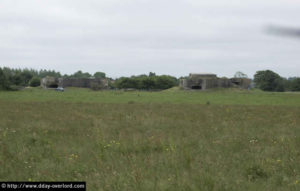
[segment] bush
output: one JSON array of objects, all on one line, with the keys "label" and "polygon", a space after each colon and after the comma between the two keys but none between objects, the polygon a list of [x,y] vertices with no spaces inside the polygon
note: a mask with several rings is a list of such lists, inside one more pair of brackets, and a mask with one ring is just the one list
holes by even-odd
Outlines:
[{"label": "bush", "polygon": [[30,86],[32,87],[36,87],[40,86],[41,82],[40,84],[41,80],[39,77],[33,77],[30,81]]},{"label": "bush", "polygon": [[20,86],[16,85],[12,84],[14,85],[10,85],[8,90],[11,91],[18,91],[23,89],[24,87],[25,86]]},{"label": "bush", "polygon": [[127,77],[123,77],[116,80],[115,84],[114,84],[116,88],[124,89],[131,88],[142,90],[161,90],[171,88],[178,85],[178,81],[177,78],[170,76],[166,75],[158,76],[152,74],[151,76],[143,75],[137,76],[133,76],[129,78]]},{"label": "bush", "polygon": [[104,86],[98,83],[93,83],[95,82],[91,83],[91,87],[90,88],[95,91],[96,91],[100,90],[104,88]]},{"label": "bush", "polygon": [[249,181],[254,181],[258,179],[264,179],[268,178],[268,175],[266,171],[258,165],[253,165],[255,166],[252,166],[247,169],[246,170],[246,175]]}]

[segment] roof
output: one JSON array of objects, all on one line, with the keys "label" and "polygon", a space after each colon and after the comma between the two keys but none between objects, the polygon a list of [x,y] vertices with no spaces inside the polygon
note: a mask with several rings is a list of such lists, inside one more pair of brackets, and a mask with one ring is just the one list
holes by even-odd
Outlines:
[{"label": "roof", "polygon": [[216,74],[206,73],[192,73],[188,76],[191,78],[217,78],[217,75]]},{"label": "roof", "polygon": [[210,73],[190,73],[190,75],[202,75],[206,76],[211,75],[216,76],[216,74]]}]

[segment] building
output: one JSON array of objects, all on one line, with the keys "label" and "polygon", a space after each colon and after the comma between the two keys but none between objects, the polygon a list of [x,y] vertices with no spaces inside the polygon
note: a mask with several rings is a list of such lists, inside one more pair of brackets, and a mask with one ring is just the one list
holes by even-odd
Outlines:
[{"label": "building", "polygon": [[54,88],[63,87],[63,88],[68,87],[76,87],[87,88],[100,89],[104,89],[108,88],[108,80],[103,78],[61,78],[49,77],[47,76],[41,80],[41,86],[46,89],[50,88]]},{"label": "building", "polygon": [[190,89],[203,90],[220,87],[226,88],[233,87],[237,87],[247,89],[250,87],[251,80],[247,78],[230,78],[232,79],[224,78],[218,78],[216,74],[211,74],[191,73],[188,78],[182,79],[180,81],[180,86],[184,89]]}]

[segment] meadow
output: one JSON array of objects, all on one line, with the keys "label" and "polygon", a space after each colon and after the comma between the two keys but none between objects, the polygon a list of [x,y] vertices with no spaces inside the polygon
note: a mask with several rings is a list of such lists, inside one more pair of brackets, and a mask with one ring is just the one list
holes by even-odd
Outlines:
[{"label": "meadow", "polygon": [[37,88],[32,88],[14,92],[0,92],[0,181],[87,181],[87,190],[202,190],[207,191],[258,190],[300,190],[300,93],[270,93],[257,90],[222,89],[206,91],[182,91],[175,88],[159,92],[92,91],[87,89],[70,88],[63,92],[59,92]]}]

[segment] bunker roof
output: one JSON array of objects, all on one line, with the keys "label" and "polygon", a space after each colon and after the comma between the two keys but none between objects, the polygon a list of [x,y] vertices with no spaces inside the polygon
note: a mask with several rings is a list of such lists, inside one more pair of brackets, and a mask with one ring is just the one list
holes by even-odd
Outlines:
[{"label": "bunker roof", "polygon": [[190,77],[215,77],[218,75],[211,73],[190,73]]}]

